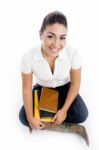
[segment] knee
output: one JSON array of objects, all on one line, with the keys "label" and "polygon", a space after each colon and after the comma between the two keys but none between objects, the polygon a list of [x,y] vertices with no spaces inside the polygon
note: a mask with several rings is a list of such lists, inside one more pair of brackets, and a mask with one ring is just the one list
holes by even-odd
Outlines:
[{"label": "knee", "polygon": [[88,115],[88,109],[81,96],[79,95],[78,94],[77,99],[79,101],[77,101],[79,105],[79,108],[77,105],[78,114],[77,112],[78,116],[78,123],[82,123],[83,122],[87,119]]},{"label": "knee", "polygon": [[22,124],[23,122],[24,118],[23,120],[24,116],[24,109],[23,106],[19,112],[19,119]]},{"label": "knee", "polygon": [[22,124],[26,126],[30,126],[29,125],[26,115],[25,111],[24,106],[23,106],[20,111],[19,114],[19,119]]},{"label": "knee", "polygon": [[87,110],[82,113],[84,114],[79,115],[78,119],[79,118],[78,120],[80,121],[77,123],[83,123],[85,120],[86,122],[86,120],[88,116],[88,109],[85,109]]}]

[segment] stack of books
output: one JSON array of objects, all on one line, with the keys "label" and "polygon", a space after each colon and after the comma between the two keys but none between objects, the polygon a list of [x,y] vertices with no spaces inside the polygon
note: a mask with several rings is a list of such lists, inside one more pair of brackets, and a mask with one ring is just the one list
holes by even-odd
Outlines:
[{"label": "stack of books", "polygon": [[53,118],[56,112],[57,112],[58,106],[58,91],[55,90],[50,88],[44,87],[43,87],[41,91],[40,98],[38,98],[38,92],[36,89],[34,92],[34,118],[41,120],[39,121],[48,122],[53,122]]}]

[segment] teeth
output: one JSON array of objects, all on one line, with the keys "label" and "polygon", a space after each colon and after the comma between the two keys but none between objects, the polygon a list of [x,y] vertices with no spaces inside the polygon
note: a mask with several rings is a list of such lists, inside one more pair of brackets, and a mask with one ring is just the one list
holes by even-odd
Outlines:
[{"label": "teeth", "polygon": [[57,52],[57,49],[52,49],[53,52]]}]

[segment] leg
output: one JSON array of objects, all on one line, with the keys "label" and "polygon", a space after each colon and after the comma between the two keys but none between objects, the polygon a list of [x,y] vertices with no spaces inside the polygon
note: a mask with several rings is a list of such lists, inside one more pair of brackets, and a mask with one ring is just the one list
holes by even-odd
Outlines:
[{"label": "leg", "polygon": [[[79,94],[78,94],[75,99],[71,106],[70,107],[67,114],[67,118],[66,118],[65,122],[72,123],[80,123],[85,121],[88,115],[88,111],[86,106],[83,100]],[[68,93],[70,87],[70,83],[66,83],[68,84],[55,88],[59,91],[59,104],[58,109],[62,108],[62,106],[63,106]]]},{"label": "leg", "polygon": [[26,126],[30,126],[29,125],[26,115],[25,110],[23,105],[19,113],[19,118],[22,124]]},{"label": "leg", "polygon": [[81,123],[85,121],[88,116],[88,110],[83,100],[79,94],[78,94],[75,99],[68,111],[68,114],[66,119],[65,122],[72,123]]}]

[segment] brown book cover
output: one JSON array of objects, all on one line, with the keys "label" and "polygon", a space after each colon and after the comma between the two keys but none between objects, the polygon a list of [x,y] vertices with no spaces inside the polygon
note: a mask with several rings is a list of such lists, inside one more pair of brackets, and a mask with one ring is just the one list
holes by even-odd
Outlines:
[{"label": "brown book cover", "polygon": [[39,109],[42,110],[50,112],[55,113],[57,112],[58,102],[58,91],[56,91],[56,90],[45,87],[43,87],[41,93],[39,104]]}]

